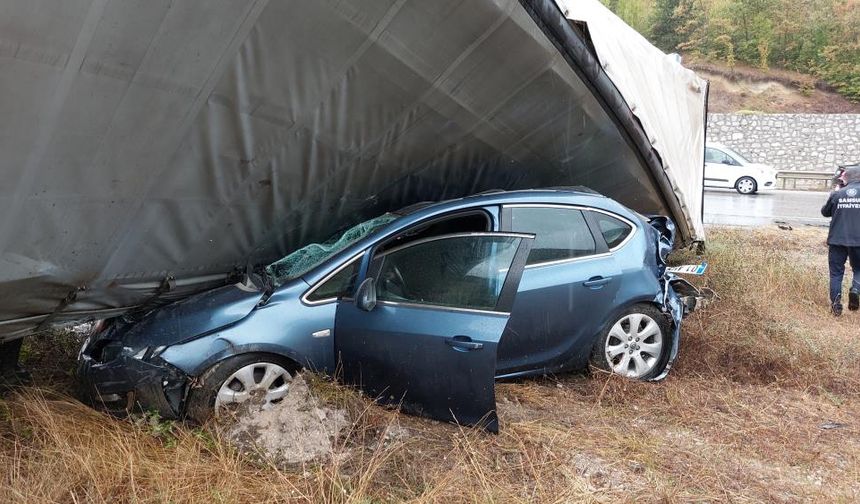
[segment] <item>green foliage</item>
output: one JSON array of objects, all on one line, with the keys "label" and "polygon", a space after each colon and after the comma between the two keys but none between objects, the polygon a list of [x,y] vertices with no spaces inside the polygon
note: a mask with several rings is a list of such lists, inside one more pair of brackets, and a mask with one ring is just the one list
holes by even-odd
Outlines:
[{"label": "green foliage", "polygon": [[666,52],[675,52],[683,41],[679,32],[680,20],[676,17],[675,13],[680,4],[680,0],[656,0],[653,10],[653,14],[651,18],[650,36],[653,43]]},{"label": "green foliage", "polygon": [[605,4],[665,52],[681,51],[698,54],[733,65],[737,61],[764,69],[774,66],[808,74],[823,80],[850,99],[860,100],[860,0],[603,0]]},{"label": "green foliage", "polygon": [[203,443],[204,447],[208,450],[213,453],[217,452],[218,446],[218,441],[212,432],[202,427],[195,427],[191,432],[193,436]]},{"label": "green foliage", "polygon": [[133,415],[131,419],[134,425],[143,431],[147,432],[153,437],[160,440],[166,448],[173,448],[177,445],[176,428],[175,421],[162,419],[158,413],[154,411],[148,411],[141,414]]},{"label": "green foliage", "polygon": [[654,4],[654,0],[602,0],[604,4],[617,14],[628,24],[642,34],[647,36],[650,29],[651,17],[651,12]]}]

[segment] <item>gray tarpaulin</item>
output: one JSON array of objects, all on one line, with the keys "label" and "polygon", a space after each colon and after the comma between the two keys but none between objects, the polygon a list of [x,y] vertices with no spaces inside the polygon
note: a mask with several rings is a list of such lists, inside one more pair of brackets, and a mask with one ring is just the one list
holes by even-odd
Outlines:
[{"label": "gray tarpaulin", "polygon": [[673,215],[687,241],[698,237],[686,208],[641,125],[599,63],[587,30],[566,20],[554,2],[534,0],[2,0],[0,8],[0,338],[10,339],[54,322],[139,304],[156,295],[169,299],[221,281],[233,268],[270,261],[366,219],[417,201],[450,198],[494,188],[509,189],[584,184],[640,211]]}]

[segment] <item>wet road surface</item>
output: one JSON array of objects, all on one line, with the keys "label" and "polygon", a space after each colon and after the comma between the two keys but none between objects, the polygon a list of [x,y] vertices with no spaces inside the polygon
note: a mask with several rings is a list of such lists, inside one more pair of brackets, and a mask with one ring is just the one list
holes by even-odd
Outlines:
[{"label": "wet road surface", "polygon": [[704,224],[743,226],[766,226],[778,221],[786,222],[795,227],[805,225],[827,227],[830,220],[821,216],[820,209],[828,197],[828,192],[776,191],[752,195],[742,195],[733,190],[707,189],[704,194]]}]

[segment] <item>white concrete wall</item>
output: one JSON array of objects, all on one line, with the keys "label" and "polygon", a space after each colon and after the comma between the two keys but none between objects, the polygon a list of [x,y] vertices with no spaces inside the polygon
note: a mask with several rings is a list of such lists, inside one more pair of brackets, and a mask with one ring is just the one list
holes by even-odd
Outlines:
[{"label": "white concrete wall", "polygon": [[752,161],[768,164],[779,170],[834,171],[839,164],[860,163],[860,114],[710,114],[707,133],[708,141],[723,143],[736,150]]}]

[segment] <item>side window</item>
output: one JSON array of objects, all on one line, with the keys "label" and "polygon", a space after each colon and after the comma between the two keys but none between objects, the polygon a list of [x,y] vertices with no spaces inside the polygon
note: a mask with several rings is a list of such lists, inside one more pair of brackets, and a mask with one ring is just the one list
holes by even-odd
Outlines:
[{"label": "side window", "polygon": [[483,211],[472,211],[465,213],[457,214],[439,219],[434,219],[427,223],[411,227],[383,245],[379,250],[380,253],[399,247],[411,242],[434,236],[467,232],[484,232],[492,230],[492,223],[488,214]]},{"label": "side window", "polygon": [[597,223],[609,249],[613,249],[622,243],[633,231],[632,227],[619,219],[600,212],[592,212],[592,215]]},{"label": "side window", "polygon": [[337,273],[321,284],[312,292],[307,297],[307,301],[319,301],[344,297],[351,296],[355,287],[355,282],[358,275],[362,257],[358,257]]},{"label": "side window", "polygon": [[532,233],[536,235],[535,241],[527,261],[528,265],[569,259],[591,255],[596,252],[596,243],[588,227],[581,211],[576,209],[548,207],[512,207],[511,212],[511,227],[514,232]]},{"label": "side window", "polygon": [[706,148],[705,161],[709,163],[722,163],[722,157],[720,152],[714,149],[710,148]]},{"label": "side window", "polygon": [[417,304],[487,310],[495,309],[510,267],[522,239],[518,237],[485,235],[447,237],[408,245],[383,254],[375,259],[374,270],[377,270],[377,299],[383,301],[407,302]]},{"label": "side window", "polygon": [[706,161],[708,162],[720,164],[725,164],[733,166],[740,166],[740,164],[730,156],[722,151],[715,149],[706,149]]}]

